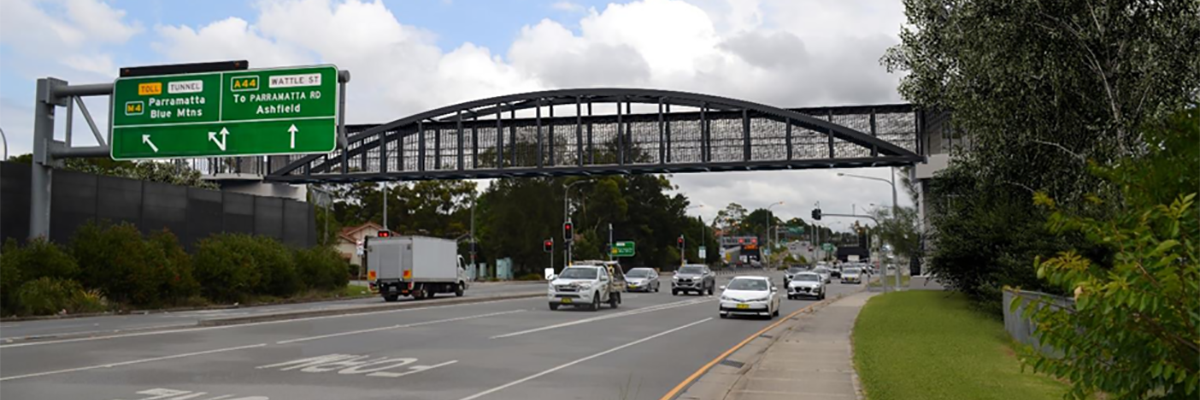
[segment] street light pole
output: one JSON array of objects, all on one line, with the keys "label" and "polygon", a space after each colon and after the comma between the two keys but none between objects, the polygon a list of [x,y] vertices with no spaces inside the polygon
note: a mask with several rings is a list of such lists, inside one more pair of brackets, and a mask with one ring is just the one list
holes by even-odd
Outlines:
[{"label": "street light pole", "polygon": [[[877,181],[883,182],[891,185],[892,191],[892,218],[896,218],[898,213],[897,195],[897,191],[895,183],[895,172],[893,167],[889,171],[891,177],[890,181],[885,179],[872,177],[848,174],[838,173],[838,176],[844,176]],[[900,290],[900,270],[897,266],[895,269],[896,273],[895,286],[896,290]],[[886,268],[884,273],[886,276]]]},{"label": "street light pole", "polygon": [[[769,205],[766,209],[766,215],[767,221],[765,227],[766,227],[766,231],[764,235],[764,241],[767,245],[768,253],[770,250],[770,227],[773,221],[772,214],[770,213],[770,209],[775,206],[784,204],[783,200]],[[770,270],[770,262],[768,257],[763,264],[766,269]],[[762,249],[760,249],[760,256],[762,253]]]},{"label": "street light pole", "polygon": [[[571,187],[581,183],[594,181],[591,179],[580,180],[575,181],[565,186],[564,191],[564,225],[569,222],[571,222],[569,211],[569,194]],[[565,255],[564,264],[566,266],[571,264],[572,260],[572,249],[573,243],[569,241],[566,241],[564,236],[564,251]]]}]

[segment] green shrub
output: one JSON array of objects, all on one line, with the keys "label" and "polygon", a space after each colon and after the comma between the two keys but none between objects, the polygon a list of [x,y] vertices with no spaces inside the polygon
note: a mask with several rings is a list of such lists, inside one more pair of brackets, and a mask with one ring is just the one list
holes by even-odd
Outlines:
[{"label": "green shrub", "polygon": [[67,279],[47,277],[43,277],[38,279],[25,282],[17,291],[16,297],[22,314],[40,315],[53,314],[64,310],[69,313],[102,312],[106,307],[103,297],[96,291],[86,292],[77,281]]},{"label": "green shrub", "polygon": [[164,300],[163,286],[174,276],[173,269],[162,248],[144,240],[140,231],[133,224],[123,223],[112,225],[89,222],[78,230],[72,239],[71,250],[81,269],[80,280],[85,286],[100,289],[105,295],[114,300],[140,306],[160,306]]},{"label": "green shrub", "polygon": [[157,248],[163,252],[168,262],[169,267],[167,280],[162,283],[161,290],[164,299],[174,305],[189,302],[188,299],[199,294],[199,285],[194,277],[191,257],[179,243],[177,237],[169,231],[163,230],[150,235],[147,240],[151,246]]},{"label": "green shrub", "polygon": [[347,285],[349,276],[347,272],[349,268],[338,252],[334,248],[327,246],[321,246],[308,249],[296,250],[294,258],[296,265],[296,270],[307,288],[329,290],[341,288]]},{"label": "green shrub", "polygon": [[16,255],[20,250],[15,240],[11,239],[5,243],[0,251],[0,312],[4,315],[10,315],[16,312],[16,297],[15,292],[23,282],[21,276],[21,271],[16,262]]},{"label": "green shrub", "polygon": [[68,279],[75,279],[80,273],[80,267],[73,258],[59,246],[48,241],[44,238],[39,237],[31,240],[24,246],[18,246],[15,240],[11,239],[5,244],[3,262],[10,265],[18,271],[22,282],[33,280],[43,277],[50,277]]},{"label": "green shrub", "polygon": [[194,257],[194,277],[200,286],[202,295],[212,300],[226,302],[242,300],[257,288],[262,277],[249,248],[253,247],[253,240],[249,235],[233,234],[218,234],[201,240],[197,245]]},{"label": "green shrub", "polygon": [[276,240],[265,236],[253,236],[252,256],[262,275],[262,280],[259,281],[260,285],[256,293],[283,297],[294,294],[303,288],[304,284],[296,270],[292,252],[285,246]]}]

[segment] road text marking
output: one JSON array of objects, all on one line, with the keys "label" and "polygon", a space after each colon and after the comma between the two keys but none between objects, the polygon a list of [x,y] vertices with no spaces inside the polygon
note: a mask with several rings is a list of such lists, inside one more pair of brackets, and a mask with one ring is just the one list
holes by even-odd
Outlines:
[{"label": "road text marking", "polygon": [[366,355],[330,354],[321,356],[295,360],[256,367],[256,369],[277,369],[281,371],[297,370],[309,373],[317,373],[337,371],[338,374],[345,375],[364,374],[371,377],[397,378],[457,363],[457,359],[433,365],[415,365],[407,367],[408,371],[404,372],[384,372],[388,370],[417,362],[417,358],[395,358],[383,357],[372,359]]}]

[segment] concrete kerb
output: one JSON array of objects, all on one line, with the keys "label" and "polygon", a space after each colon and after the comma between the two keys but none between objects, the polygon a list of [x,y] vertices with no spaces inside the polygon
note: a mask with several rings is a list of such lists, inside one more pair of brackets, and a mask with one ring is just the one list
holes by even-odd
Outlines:
[{"label": "concrete kerb", "polygon": [[201,327],[235,325],[260,322],[288,320],[323,316],[360,314],[401,309],[425,307],[433,305],[438,306],[475,303],[541,297],[546,295],[543,291],[476,297],[461,297],[420,301],[411,301],[399,303],[391,303],[367,305],[358,307],[292,311],[277,313],[199,320],[196,325]]},{"label": "concrete kerb", "polygon": [[[745,376],[763,356],[768,349],[782,337],[785,332],[794,329],[798,323],[823,308],[843,298],[865,291],[865,286],[855,291],[840,294],[832,298],[809,305],[788,317],[787,321],[761,334],[710,368],[698,379],[690,383],[675,399],[725,399],[727,395],[745,384]],[[856,389],[860,393],[857,387],[857,375],[854,376]]]}]

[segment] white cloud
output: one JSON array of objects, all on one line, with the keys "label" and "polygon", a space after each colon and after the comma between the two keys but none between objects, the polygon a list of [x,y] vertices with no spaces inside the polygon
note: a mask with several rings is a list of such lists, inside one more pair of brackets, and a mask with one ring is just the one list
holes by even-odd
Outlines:
[{"label": "white cloud", "polygon": [[568,1],[559,1],[552,4],[551,8],[556,10],[574,13],[579,12],[584,12],[584,6]]},{"label": "white cloud", "polygon": [[[124,44],[132,37],[142,31],[141,25],[135,21],[127,23],[124,11],[114,9],[104,2],[95,0],[60,0],[56,1],[6,0],[0,13],[0,42],[16,50],[19,58],[18,63],[36,65],[43,68],[48,65],[73,67],[79,71],[109,77],[116,74],[116,68],[103,71],[97,69],[101,66],[112,66],[111,55],[105,52],[108,46]],[[106,58],[108,65],[103,65]]]}]

